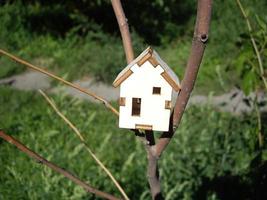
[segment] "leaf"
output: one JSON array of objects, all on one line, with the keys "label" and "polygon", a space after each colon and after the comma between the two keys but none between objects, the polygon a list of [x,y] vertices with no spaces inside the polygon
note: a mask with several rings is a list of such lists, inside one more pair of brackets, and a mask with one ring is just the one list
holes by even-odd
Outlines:
[{"label": "leaf", "polygon": [[257,78],[255,73],[253,73],[253,70],[248,71],[250,72],[245,73],[243,78],[242,80],[242,84],[241,86],[245,94],[245,95],[249,95],[249,92],[250,94],[253,90],[254,92],[255,86],[256,81],[255,81]]},{"label": "leaf", "polygon": [[73,151],[69,153],[69,158],[72,158],[79,154],[84,146],[83,144],[80,144],[76,146]]},{"label": "leaf", "polygon": [[261,19],[258,15],[256,15],[256,19],[259,26],[265,31],[267,31],[267,26],[266,22]]},{"label": "leaf", "polygon": [[244,71],[245,69],[246,71],[245,65],[246,61],[252,57],[253,56],[253,52],[251,51],[251,47],[246,47],[239,55],[237,58],[234,62],[235,68],[236,66],[237,72],[241,75]]},{"label": "leaf", "polygon": [[49,131],[45,133],[45,136],[49,138],[54,136],[58,134],[60,132],[57,130],[49,130]]}]

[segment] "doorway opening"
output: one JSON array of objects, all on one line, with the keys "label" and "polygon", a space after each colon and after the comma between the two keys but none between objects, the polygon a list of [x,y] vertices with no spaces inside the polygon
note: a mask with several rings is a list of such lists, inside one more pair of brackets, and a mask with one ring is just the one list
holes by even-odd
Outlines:
[{"label": "doorway opening", "polygon": [[140,116],[141,110],[141,98],[132,98],[132,116]]}]

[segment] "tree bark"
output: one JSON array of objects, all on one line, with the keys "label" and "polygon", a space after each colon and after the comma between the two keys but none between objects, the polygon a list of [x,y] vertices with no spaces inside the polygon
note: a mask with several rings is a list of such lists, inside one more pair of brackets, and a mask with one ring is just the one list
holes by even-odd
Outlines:
[{"label": "tree bark", "polygon": [[187,64],[183,80],[181,85],[181,89],[177,98],[173,113],[172,114],[170,120],[170,127],[168,132],[164,132],[159,139],[156,145],[150,146],[151,151],[148,152],[148,179],[151,190],[152,199],[155,200],[164,199],[161,192],[160,187],[160,181],[158,171],[158,163],[157,161],[169,143],[181,121],[184,112],[192,91],[194,87],[195,81],[197,77],[198,71],[201,63],[208,38],[208,34],[211,16],[212,0],[198,0],[197,16],[191,50],[189,58]]},{"label": "tree bark", "polygon": [[184,77],[181,84],[181,89],[176,101],[176,102],[171,120],[171,126],[168,132],[164,132],[158,142],[156,146],[156,155],[159,157],[162,153],[169,143],[175,131],[179,125],[192,91],[194,87],[198,72],[203,56],[207,41],[208,41],[208,34],[211,16],[212,0],[198,0],[197,16],[192,44],[190,55],[187,64],[185,72]]},{"label": "tree bark", "polygon": [[120,31],[122,38],[125,55],[126,55],[127,63],[129,63],[134,59],[134,55],[133,50],[131,39],[128,25],[127,20],[124,13],[120,0],[111,0],[112,5],[116,16]]}]

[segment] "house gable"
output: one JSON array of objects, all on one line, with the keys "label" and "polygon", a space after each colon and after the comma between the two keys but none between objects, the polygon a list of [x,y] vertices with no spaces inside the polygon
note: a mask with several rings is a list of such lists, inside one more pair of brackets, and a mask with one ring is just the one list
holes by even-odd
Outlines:
[{"label": "house gable", "polygon": [[172,94],[174,91],[172,88],[164,78],[162,78],[161,73],[165,71],[159,66],[155,67],[149,62],[145,62],[141,68],[136,64],[132,67],[133,74],[120,84],[120,104],[119,111],[120,115],[119,120],[119,128],[138,129],[153,130],[164,131],[168,130],[169,124],[169,120],[171,109]]},{"label": "house gable", "polygon": [[125,68],[121,71],[113,83],[113,87],[118,87],[121,83],[134,73],[132,69],[136,64],[140,67],[147,61],[149,61],[151,65],[155,67],[160,66],[164,71],[160,74],[176,92],[180,90],[180,87],[179,80],[173,71],[168,66],[159,56],[156,51],[152,50],[153,49],[149,47],[143,52]]}]

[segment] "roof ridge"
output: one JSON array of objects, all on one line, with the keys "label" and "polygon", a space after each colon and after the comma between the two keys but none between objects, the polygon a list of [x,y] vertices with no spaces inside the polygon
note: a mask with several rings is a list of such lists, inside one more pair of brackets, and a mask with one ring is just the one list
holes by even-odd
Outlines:
[{"label": "roof ridge", "polygon": [[147,61],[148,61],[156,68],[159,64],[164,71],[161,75],[164,79],[172,86],[174,90],[179,91],[180,89],[179,79],[178,78],[172,69],[162,60],[157,52],[150,46],[148,46],[143,52],[130,63],[120,72],[114,81],[113,84],[114,87],[117,87],[133,73],[131,69],[132,66],[136,64],[140,67],[141,66]]}]

